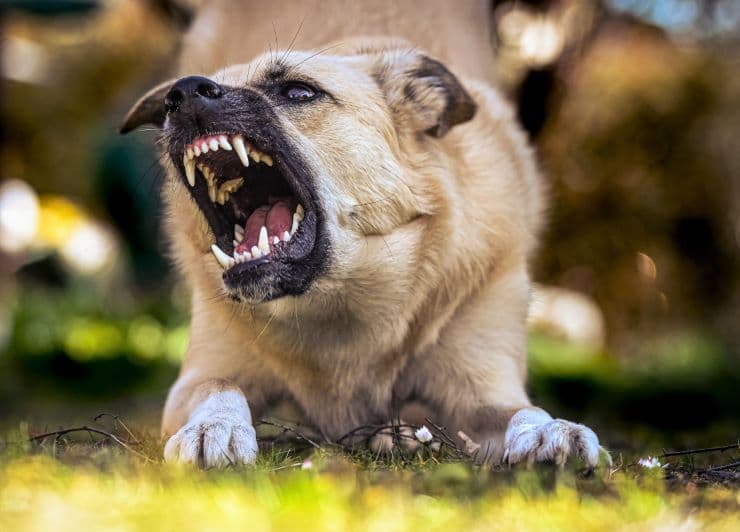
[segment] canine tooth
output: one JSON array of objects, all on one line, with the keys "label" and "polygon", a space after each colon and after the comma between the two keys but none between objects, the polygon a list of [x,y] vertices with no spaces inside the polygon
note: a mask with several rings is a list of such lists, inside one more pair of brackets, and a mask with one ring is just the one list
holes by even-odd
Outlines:
[{"label": "canine tooth", "polygon": [[209,146],[212,151],[217,151],[219,147],[219,143],[218,140],[214,139],[211,139],[209,143]]},{"label": "canine tooth", "polygon": [[217,198],[217,190],[214,182],[211,178],[208,183],[208,192],[210,200],[215,203]]},{"label": "canine tooth", "polygon": [[262,226],[260,230],[258,242],[258,247],[264,254],[268,254],[270,249],[269,246],[269,242],[267,230],[266,226]]},{"label": "canine tooth", "polygon": [[300,204],[298,204],[296,208],[296,212],[299,216],[300,220],[302,220],[304,216],[305,212],[303,206]]},{"label": "canine tooth", "polygon": [[288,231],[284,231],[282,238],[283,241],[286,242],[290,241],[291,236],[289,232]]},{"label": "canine tooth", "polygon": [[200,147],[202,153],[206,153],[209,151],[209,147],[207,143],[208,142],[203,141]]},{"label": "canine tooth", "polygon": [[256,246],[252,246],[251,251],[252,257],[254,258],[258,258],[262,257],[262,253],[260,249]]},{"label": "canine tooth", "polygon": [[240,242],[238,240],[234,239],[232,242],[232,243],[234,247],[234,248],[238,247],[238,246]]},{"label": "canine tooth", "polygon": [[300,221],[297,216],[297,213],[294,213],[293,216],[292,224],[290,232],[291,237],[297,231],[298,227]]},{"label": "canine tooth", "polygon": [[220,248],[218,245],[214,244],[211,247],[213,253],[221,266],[226,269],[234,265],[235,263],[234,259],[230,257],[224,252]]},{"label": "canine tooth", "polygon": [[273,245],[277,245],[280,241],[280,240],[277,236],[273,236]]},{"label": "canine tooth", "polygon": [[273,166],[273,160],[271,156],[263,154],[261,157],[262,162],[271,167]]},{"label": "canine tooth", "polygon": [[187,156],[189,159],[193,159],[194,155],[194,152],[192,147],[188,147],[186,151]]},{"label": "canine tooth", "polygon": [[234,234],[239,241],[243,240],[244,234],[244,228],[238,224],[235,224],[234,229]]},{"label": "canine tooth", "polygon": [[196,157],[201,155],[201,151],[199,147],[197,145],[193,145],[193,150],[194,154]]},{"label": "canine tooth", "polygon": [[232,151],[232,147],[228,140],[228,138],[224,135],[220,135],[218,138],[219,145],[224,149],[228,151]]},{"label": "canine tooth", "polygon": [[232,138],[232,142],[235,149],[240,160],[245,167],[249,167],[249,159],[242,135],[234,135]]},{"label": "canine tooth", "polygon": [[192,188],[195,184],[195,162],[192,158],[188,158],[187,153],[185,153],[183,163],[184,165],[187,181]]}]

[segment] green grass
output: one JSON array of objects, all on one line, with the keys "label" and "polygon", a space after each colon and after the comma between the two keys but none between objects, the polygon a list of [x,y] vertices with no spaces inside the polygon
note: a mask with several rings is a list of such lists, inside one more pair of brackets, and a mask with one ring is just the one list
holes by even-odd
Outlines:
[{"label": "green grass", "polygon": [[690,529],[737,530],[740,526],[740,491],[721,485],[698,487],[694,483],[666,484],[661,470],[648,470],[629,464],[619,457],[613,470],[603,469],[587,478],[575,468],[560,470],[542,465],[533,470],[477,467],[469,462],[424,454],[401,460],[375,458],[364,452],[347,453],[330,450],[313,450],[303,453],[283,448],[265,449],[256,466],[222,471],[203,471],[163,464],[159,459],[161,449],[155,437],[143,437],[136,450],[154,459],[150,460],[109,443],[92,443],[83,432],[55,442],[53,438],[30,444],[23,429],[8,436],[0,460],[0,521],[4,530],[220,530],[230,528],[257,530],[586,530]]}]

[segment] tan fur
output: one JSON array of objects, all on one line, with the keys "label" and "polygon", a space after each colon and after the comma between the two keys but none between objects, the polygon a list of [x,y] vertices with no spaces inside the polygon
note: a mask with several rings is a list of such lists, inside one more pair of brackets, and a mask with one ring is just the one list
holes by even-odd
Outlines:
[{"label": "tan fur", "polygon": [[[316,12],[298,8],[299,2],[249,2],[247,11],[213,0],[205,4],[186,41],[181,61],[188,73],[209,71],[218,83],[250,85],[276,56],[330,88],[342,107],[281,115],[282,125],[311,164],[327,214],[332,251],[329,271],[315,282],[306,294],[253,305],[233,303],[225,297],[222,270],[208,249],[214,240],[204,219],[175,175],[164,187],[173,257],[192,291],[192,335],[180,377],[170,393],[163,416],[162,434],[170,437],[186,425],[201,396],[234,385],[246,395],[254,420],[278,398],[290,398],[325,437],[335,439],[359,425],[395,418],[394,400],[416,399],[425,405],[433,419],[482,443],[491,457],[502,457],[503,437],[511,415],[530,405],[524,386],[526,375],[525,319],[531,289],[526,265],[537,242],[544,202],[541,184],[532,154],[509,106],[490,84],[492,70],[486,2],[317,2]],[[434,94],[412,109],[401,84],[422,55],[421,48],[431,52],[452,70],[478,106],[474,118],[437,139],[418,130],[437,112]],[[275,23],[279,44],[286,47],[306,14],[292,50],[312,50],[258,54],[274,39],[271,21]],[[389,36],[409,38],[413,45]]]}]

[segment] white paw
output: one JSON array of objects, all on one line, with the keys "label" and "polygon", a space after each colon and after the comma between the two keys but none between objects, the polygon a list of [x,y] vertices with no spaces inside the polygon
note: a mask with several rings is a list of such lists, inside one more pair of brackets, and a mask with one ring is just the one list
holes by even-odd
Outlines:
[{"label": "white paw", "polygon": [[173,463],[189,463],[207,469],[225,467],[231,465],[251,464],[256,460],[258,449],[255,431],[252,425],[250,412],[244,397],[240,392],[230,390],[212,394],[194,411],[186,424],[166,442],[164,453],[165,462]]},{"label": "white paw", "polygon": [[554,419],[541,409],[528,408],[518,411],[510,421],[505,436],[503,462],[510,464],[526,461],[530,464],[534,462],[552,461],[562,467],[570,456],[580,457],[589,469],[594,469],[598,464],[600,454],[603,450],[595,433],[587,426],[561,419]]}]

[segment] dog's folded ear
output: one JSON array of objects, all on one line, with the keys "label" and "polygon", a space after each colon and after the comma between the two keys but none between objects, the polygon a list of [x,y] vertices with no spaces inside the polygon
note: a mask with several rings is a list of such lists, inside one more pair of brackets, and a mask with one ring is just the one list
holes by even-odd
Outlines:
[{"label": "dog's folded ear", "polygon": [[149,124],[160,128],[163,126],[166,116],[166,112],[164,100],[170,88],[176,80],[172,79],[162,83],[153,88],[141,97],[131,108],[119,128],[119,133],[125,134],[141,126]]},{"label": "dog's folded ear", "polygon": [[477,105],[456,77],[440,62],[420,53],[391,51],[383,54],[382,62],[376,74],[376,79],[385,92],[387,100],[394,113],[401,115],[401,123],[413,124],[416,130],[438,138],[443,136],[454,126],[471,120],[475,114]]}]

